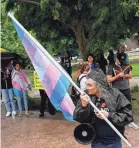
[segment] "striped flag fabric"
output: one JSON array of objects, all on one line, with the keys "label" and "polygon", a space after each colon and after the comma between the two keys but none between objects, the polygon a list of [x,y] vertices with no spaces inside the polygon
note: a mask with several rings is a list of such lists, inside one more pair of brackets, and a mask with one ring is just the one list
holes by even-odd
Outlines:
[{"label": "striped flag fabric", "polygon": [[50,55],[35,38],[30,35],[20,23],[16,20],[14,16],[11,17],[18,35],[29,57],[37,73],[46,92],[51,102],[56,109],[61,111],[66,119],[72,121],[73,121],[73,114],[75,107],[72,100],[69,95],[67,91],[67,90],[69,87],[70,83],[66,76],[60,71],[57,67],[50,59],[47,55],[48,53],[50,57]]}]

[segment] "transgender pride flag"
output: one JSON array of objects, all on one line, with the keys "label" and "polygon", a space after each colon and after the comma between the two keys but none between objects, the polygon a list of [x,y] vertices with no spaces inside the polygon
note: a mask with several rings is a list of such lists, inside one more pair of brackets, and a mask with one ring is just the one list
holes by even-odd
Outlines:
[{"label": "transgender pride flag", "polygon": [[32,37],[28,32],[14,17],[14,16],[9,13],[8,14],[11,18],[12,19],[17,32],[28,55],[34,67],[37,72],[40,79],[49,98],[54,107],[58,110],[62,111],[63,114],[65,118],[71,121],[73,121],[73,114],[75,107],[68,93],[67,92],[68,86],[69,88],[70,83],[66,76],[65,75],[66,75],[69,77],[66,72],[64,75],[58,68],[59,67],[62,68],[58,64],[50,55],[35,38]]}]

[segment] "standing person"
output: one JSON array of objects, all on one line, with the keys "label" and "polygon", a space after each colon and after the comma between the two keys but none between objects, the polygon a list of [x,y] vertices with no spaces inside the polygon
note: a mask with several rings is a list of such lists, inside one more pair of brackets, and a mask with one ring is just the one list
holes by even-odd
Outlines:
[{"label": "standing person", "polygon": [[92,70],[96,70],[94,69],[99,68],[99,64],[95,62],[95,58],[93,54],[90,53],[90,55],[89,53],[86,59],[87,62],[89,62],[91,69]]},{"label": "standing person", "polygon": [[[116,61],[115,59],[115,64],[113,65],[109,65],[108,70],[108,82],[112,84],[112,87],[117,88],[131,103],[131,97],[129,83],[129,79],[133,78],[132,77],[132,70],[131,66],[124,61],[123,62],[123,58],[121,59],[118,58],[121,56],[117,56]],[[135,129],[138,129],[139,127],[133,122],[129,124],[129,126]],[[130,68],[127,68],[128,67]]]},{"label": "standing person", "polygon": [[99,62],[98,62],[101,70],[103,71],[106,76],[106,65],[108,65],[106,58],[105,58],[103,53],[101,53],[99,58]]},{"label": "standing person", "polygon": [[3,96],[6,109],[7,113],[6,112],[6,117],[9,117],[11,114],[12,112],[12,117],[14,118],[16,114],[16,110],[14,98],[13,91],[13,89],[11,77],[11,70],[9,70],[6,66],[2,65],[1,74],[1,88],[2,96]]},{"label": "standing person", "polygon": [[120,45],[118,50],[118,54],[117,52],[116,56],[119,60],[119,62],[123,65],[129,64],[129,58],[127,53],[125,53],[125,47],[122,45]]},{"label": "standing person", "polygon": [[38,90],[40,91],[41,100],[40,107],[40,112],[39,117],[43,117],[44,115],[45,108],[46,100],[48,100],[48,111],[50,115],[55,115],[56,110],[55,109],[53,105],[51,103],[46,93],[43,89]]},{"label": "standing person", "polygon": [[[89,63],[88,62],[84,62],[81,64],[80,73],[80,74],[78,78],[77,79],[77,84],[82,91],[85,91],[86,89],[86,83],[85,85],[87,74],[91,72],[91,68]],[[76,107],[78,101],[79,95],[79,93],[73,86],[71,92],[71,97]]]},{"label": "standing person", "polygon": [[62,67],[66,70],[68,74],[72,77],[72,69],[71,62],[72,58],[70,52],[68,50],[64,53],[65,54],[61,56],[61,63]]},{"label": "standing person", "polygon": [[28,108],[28,102],[27,93],[27,89],[30,89],[31,91],[31,84],[25,72],[23,72],[25,71],[21,69],[21,66],[19,62],[14,62],[13,64],[14,68],[12,74],[12,83],[14,92],[17,98],[18,105],[19,111],[19,116],[21,117],[23,115],[22,112],[23,111],[22,104],[22,99],[24,100],[25,114],[28,115],[29,115]]},{"label": "standing person", "polygon": [[114,63],[114,55],[113,50],[109,50],[109,56],[108,54],[107,60],[109,61],[109,65],[113,65]]},{"label": "standing person", "polygon": [[86,87],[88,94],[89,96],[90,94],[90,98],[89,100],[87,94],[82,94],[80,97],[81,100],[78,103],[74,111],[74,119],[79,122],[82,123],[87,123],[91,124],[94,128],[95,129],[96,137],[94,141],[92,142],[91,147],[94,148],[122,148],[121,138],[117,135],[117,134],[106,122],[94,109],[89,103],[89,101],[91,98],[91,100],[99,109],[106,118],[112,122],[119,132],[124,135],[125,128],[125,124],[126,125],[133,121],[131,106],[130,102],[125,98],[125,96],[116,89],[109,86],[107,82],[106,76],[104,74],[99,68],[97,71],[90,71],[92,72],[87,75]]},{"label": "standing person", "polygon": [[86,79],[87,73],[88,75],[91,71],[91,68],[88,62],[83,63],[81,65],[80,74],[78,78],[77,77],[77,81],[79,84],[79,88],[80,86],[81,90],[85,91],[86,87],[85,81],[86,83]]}]

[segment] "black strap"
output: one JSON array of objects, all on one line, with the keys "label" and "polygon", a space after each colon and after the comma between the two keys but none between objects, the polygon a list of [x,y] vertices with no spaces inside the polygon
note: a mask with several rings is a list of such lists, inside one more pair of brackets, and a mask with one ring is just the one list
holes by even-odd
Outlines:
[{"label": "black strap", "polygon": [[77,79],[79,85],[80,87],[80,83],[83,78],[87,76],[85,75],[83,75],[79,80],[79,76]]}]

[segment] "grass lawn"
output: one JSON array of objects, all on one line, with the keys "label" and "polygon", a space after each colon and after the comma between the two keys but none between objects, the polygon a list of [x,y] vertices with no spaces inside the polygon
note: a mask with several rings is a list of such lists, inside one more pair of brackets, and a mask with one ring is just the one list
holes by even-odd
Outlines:
[{"label": "grass lawn", "polygon": [[135,77],[139,76],[139,63],[135,63],[137,64],[131,64],[133,69],[132,73],[133,75],[133,77]]},{"label": "grass lawn", "polygon": [[33,73],[28,73],[27,75],[31,83],[32,87],[34,87],[34,82]]}]

